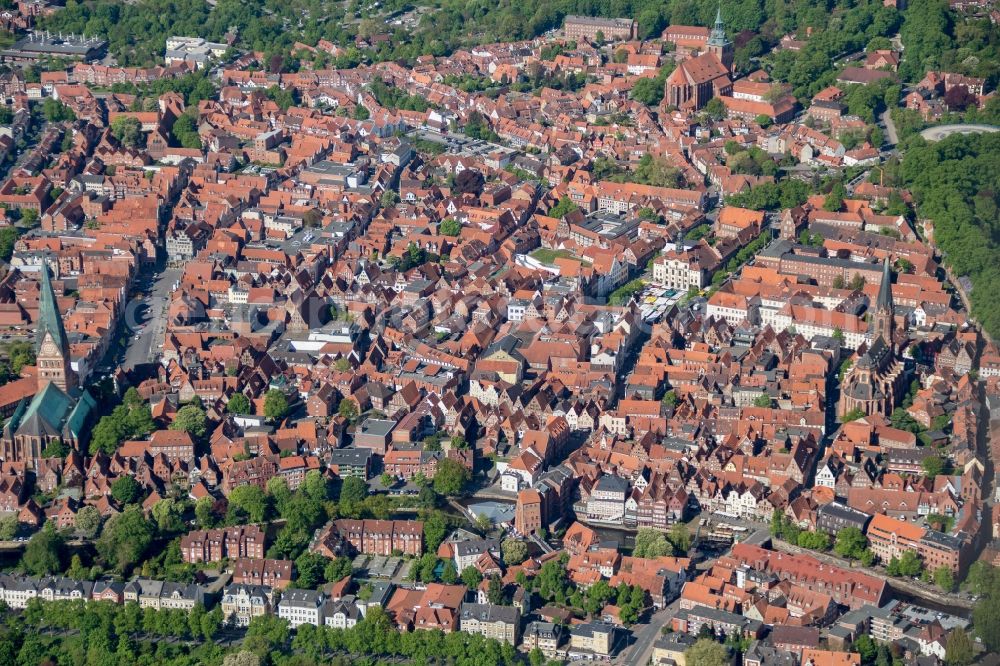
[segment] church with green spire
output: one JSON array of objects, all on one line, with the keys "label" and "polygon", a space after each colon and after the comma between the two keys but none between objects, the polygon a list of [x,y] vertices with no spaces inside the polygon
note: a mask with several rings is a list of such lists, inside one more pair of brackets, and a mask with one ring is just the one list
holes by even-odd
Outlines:
[{"label": "church with green spire", "polygon": [[3,461],[24,463],[28,469],[35,469],[43,451],[54,440],[58,440],[78,450],[97,408],[96,400],[85,390],[80,390],[71,363],[69,342],[52,285],[48,265],[43,263],[40,272],[39,314],[35,329],[35,342],[38,389],[32,400],[23,399],[4,426],[0,440]]},{"label": "church with green spire", "polygon": [[731,72],[734,58],[734,46],[731,40],[728,38],[722,18],[721,7],[721,3],[718,8],[714,26],[709,35],[706,45],[706,52],[714,54],[724,66],[726,70]]}]

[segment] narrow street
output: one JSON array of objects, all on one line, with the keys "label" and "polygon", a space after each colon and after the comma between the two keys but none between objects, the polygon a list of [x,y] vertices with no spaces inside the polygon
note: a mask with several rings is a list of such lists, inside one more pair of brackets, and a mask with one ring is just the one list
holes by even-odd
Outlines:
[{"label": "narrow street", "polygon": [[898,134],[890,113],[889,109],[886,109],[881,115],[881,120],[886,129],[886,136],[885,138],[888,144],[895,146],[898,144]]},{"label": "narrow street", "polygon": [[679,598],[663,609],[653,614],[648,621],[635,630],[632,637],[632,644],[621,651],[612,663],[631,666],[643,666],[649,663],[652,656],[654,643],[661,635],[663,627],[675,616],[679,609]]}]

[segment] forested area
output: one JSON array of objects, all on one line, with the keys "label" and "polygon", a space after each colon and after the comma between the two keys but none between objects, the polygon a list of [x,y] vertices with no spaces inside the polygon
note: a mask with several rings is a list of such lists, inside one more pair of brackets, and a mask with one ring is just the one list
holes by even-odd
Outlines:
[{"label": "forested area", "polygon": [[934,241],[943,253],[944,261],[958,277],[968,276],[973,284],[971,296],[974,317],[995,337],[1000,336],[1000,261],[1000,210],[997,198],[1000,191],[1000,134],[976,134],[972,135],[953,135],[937,143],[927,143],[917,136],[911,139],[898,171],[898,176],[902,185],[911,189],[916,201],[919,218],[932,220]]}]

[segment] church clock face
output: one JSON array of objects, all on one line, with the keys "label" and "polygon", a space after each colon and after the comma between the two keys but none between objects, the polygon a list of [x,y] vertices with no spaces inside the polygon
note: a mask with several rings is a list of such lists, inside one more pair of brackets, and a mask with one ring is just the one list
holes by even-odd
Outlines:
[{"label": "church clock face", "polygon": [[55,343],[50,333],[46,332],[45,336],[39,350],[38,355],[40,357],[62,357],[62,352]]}]

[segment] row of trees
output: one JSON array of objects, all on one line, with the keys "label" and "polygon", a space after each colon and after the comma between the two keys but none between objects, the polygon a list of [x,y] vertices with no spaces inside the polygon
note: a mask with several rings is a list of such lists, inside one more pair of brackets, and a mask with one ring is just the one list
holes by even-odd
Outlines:
[{"label": "row of trees", "polygon": [[48,603],[34,598],[23,614],[7,614],[0,626],[0,664],[78,663],[99,664],[223,664],[227,666],[258,666],[262,664],[355,663],[375,663],[369,659],[415,661],[425,663],[447,662],[460,666],[490,666],[522,663],[512,645],[461,632],[422,631],[400,633],[382,608],[372,608],[354,628],[343,630],[302,624],[293,635],[285,621],[271,615],[253,618],[242,646],[226,649],[214,642],[222,625],[221,609],[207,611],[198,604],[192,611],[140,609],[136,603],[118,605],[107,602],[60,601]]}]

